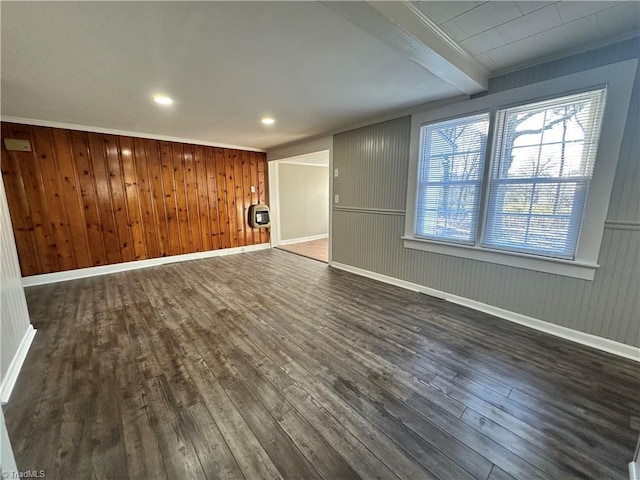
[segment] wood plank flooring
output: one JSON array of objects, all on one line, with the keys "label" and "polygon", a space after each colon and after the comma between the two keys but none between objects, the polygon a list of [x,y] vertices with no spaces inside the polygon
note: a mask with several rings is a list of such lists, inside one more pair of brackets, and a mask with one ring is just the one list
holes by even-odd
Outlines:
[{"label": "wood plank flooring", "polygon": [[276,248],[299,255],[303,256],[326,263],[328,262],[328,239],[326,238],[316,240],[287,245],[280,245]]},{"label": "wood plank flooring", "polygon": [[442,301],[329,268],[324,264],[274,249],[251,253],[175,264],[27,289],[28,305],[38,333],[4,415],[20,470],[45,470],[49,479],[162,479],[446,479],[624,479],[638,436],[640,365]]}]

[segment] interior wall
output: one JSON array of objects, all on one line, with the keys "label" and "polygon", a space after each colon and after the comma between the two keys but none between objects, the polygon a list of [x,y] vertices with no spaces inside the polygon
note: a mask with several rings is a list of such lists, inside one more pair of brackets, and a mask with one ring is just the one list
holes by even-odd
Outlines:
[{"label": "interior wall", "polygon": [[[584,280],[404,248],[403,241],[410,134],[410,116],[343,133],[334,137],[333,168],[339,168],[340,176],[333,181],[333,192],[340,195],[340,205],[333,205],[332,220],[333,261],[422,285],[566,327],[634,346],[640,346],[640,323],[636,317],[639,310],[640,268],[640,138],[640,77],[637,73],[614,183],[599,261],[600,266],[593,281]],[[490,93],[638,56],[636,39],[516,73],[492,81]]]},{"label": "interior wall", "polygon": [[329,171],[327,166],[305,165],[281,163],[278,166],[279,211],[280,215],[280,240],[288,240],[328,234],[329,196]]},{"label": "interior wall", "polygon": [[331,135],[295,143],[287,146],[278,147],[267,152],[267,160],[272,161],[290,158],[327,150],[331,151],[333,138],[332,137]]},{"label": "interior wall", "polygon": [[9,152],[2,141],[2,172],[23,276],[47,273],[190,253],[265,243],[269,241],[267,229],[251,229],[248,224],[248,209],[251,204],[268,202],[265,154],[238,150],[122,136],[8,123],[2,122],[2,138],[28,139],[31,143],[32,152]]},{"label": "interior wall", "polygon": [[0,385],[4,385],[9,367],[16,354],[21,343],[26,334],[30,331],[31,327],[20,271],[15,241],[12,232],[12,227],[6,200],[5,189],[0,180],[0,319]]}]

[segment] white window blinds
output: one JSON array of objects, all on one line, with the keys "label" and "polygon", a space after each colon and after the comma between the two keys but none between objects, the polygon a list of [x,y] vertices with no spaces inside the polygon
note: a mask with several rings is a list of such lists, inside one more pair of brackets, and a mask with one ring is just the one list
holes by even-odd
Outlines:
[{"label": "white window blinds", "polygon": [[417,206],[415,228],[415,235],[419,237],[473,244],[475,239],[481,191],[482,176],[489,121],[489,113],[484,113],[422,126],[421,131]]},{"label": "white window blinds", "polygon": [[482,245],[486,247],[574,260],[590,181],[592,176],[598,143],[606,89],[592,91],[516,107],[498,110],[485,225]]}]

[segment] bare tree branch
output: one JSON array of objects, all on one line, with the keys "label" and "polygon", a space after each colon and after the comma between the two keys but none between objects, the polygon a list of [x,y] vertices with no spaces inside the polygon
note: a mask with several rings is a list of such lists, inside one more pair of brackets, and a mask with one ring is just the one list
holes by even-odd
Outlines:
[{"label": "bare tree branch", "polygon": [[515,131],[514,139],[523,135],[534,134],[538,134],[553,127],[553,126],[566,120],[570,118],[575,114],[571,113],[563,116],[563,117],[554,120],[550,122],[541,128],[533,130],[534,129],[527,130]]}]

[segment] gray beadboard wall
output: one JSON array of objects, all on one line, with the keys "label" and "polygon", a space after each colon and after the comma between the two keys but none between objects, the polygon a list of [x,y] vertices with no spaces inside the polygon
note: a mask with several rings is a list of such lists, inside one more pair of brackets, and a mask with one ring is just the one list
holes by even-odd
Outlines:
[{"label": "gray beadboard wall", "polygon": [[[340,203],[333,206],[332,243],[332,261],[393,277],[471,299],[535,318],[630,345],[640,347],[640,75],[637,73],[615,180],[599,260],[600,266],[593,281],[584,280],[404,248],[401,238],[404,232],[405,210],[410,133],[410,116],[334,135],[333,168],[339,168],[339,177],[334,179],[334,194],[340,194]],[[638,56],[638,38],[492,79],[490,93],[584,70]]]}]

